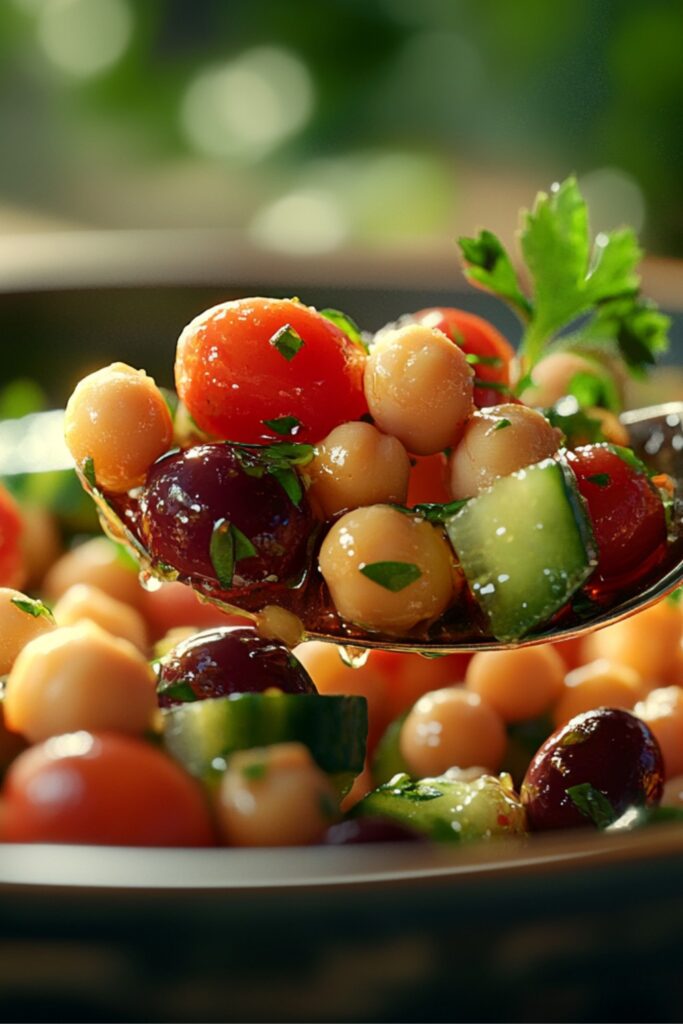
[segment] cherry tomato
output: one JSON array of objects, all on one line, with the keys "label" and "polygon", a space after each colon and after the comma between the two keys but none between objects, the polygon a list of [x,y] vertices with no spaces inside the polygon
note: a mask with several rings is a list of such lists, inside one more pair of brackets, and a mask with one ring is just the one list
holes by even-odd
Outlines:
[{"label": "cherry tomato", "polygon": [[24,576],[23,556],[21,548],[21,541],[23,526],[20,509],[13,497],[4,487],[0,484],[0,586],[16,586],[20,585]]},{"label": "cherry tomato", "polygon": [[448,463],[445,455],[440,452],[432,455],[411,457],[412,467],[410,474],[406,505],[411,506],[421,503],[446,503],[452,500],[450,492],[447,487],[448,471]]},{"label": "cherry tomato", "polygon": [[[434,307],[412,314],[417,321],[440,330],[460,346],[473,360],[475,379],[486,383],[474,389],[474,403],[480,408],[512,400],[508,392],[510,384],[510,363],[514,355],[514,349],[499,331],[483,318],[459,309],[446,307]],[[474,362],[475,358],[481,361]]]},{"label": "cherry tomato", "polygon": [[644,470],[634,464],[629,452],[610,445],[601,444],[581,447],[567,453],[567,458],[576,476],[579,490],[587,504],[599,552],[598,566],[587,586],[587,591],[595,596],[629,585],[648,573],[662,560],[666,551],[667,527],[663,503]]},{"label": "cherry tomato", "polygon": [[157,590],[144,591],[142,609],[154,643],[173,629],[184,627],[195,627],[199,629],[207,629],[213,627],[245,624],[250,620],[223,612],[220,608],[213,604],[200,601],[198,593],[189,586],[179,582],[163,583]]},{"label": "cherry tomato", "polygon": [[53,842],[137,846],[214,846],[215,837],[206,799],[199,785],[165,754],[143,741],[116,734],[77,732],[52,738],[27,750],[14,761],[5,779],[2,827],[3,839],[12,842]]},{"label": "cherry tomato", "polygon": [[248,298],[225,303],[204,312],[186,327],[178,341],[175,369],[177,392],[200,428],[216,438],[251,443],[281,441],[318,442],[340,423],[358,419],[368,411],[363,389],[364,352],[341,329],[312,308],[292,299]]}]

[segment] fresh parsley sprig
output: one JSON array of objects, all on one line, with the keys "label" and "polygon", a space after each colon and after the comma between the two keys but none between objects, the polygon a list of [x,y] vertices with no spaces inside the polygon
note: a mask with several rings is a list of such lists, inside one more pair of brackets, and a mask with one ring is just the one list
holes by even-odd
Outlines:
[{"label": "fresh parsley sprig", "polygon": [[618,354],[634,373],[642,372],[667,348],[670,320],[640,295],[639,263],[643,255],[631,228],[622,228],[591,238],[587,205],[573,176],[544,193],[539,193],[532,211],[523,211],[518,239],[530,281],[531,295],[523,288],[512,261],[501,242],[490,231],[483,231],[475,238],[459,238],[467,279],[507,302],[522,320],[525,328],[520,350],[523,374],[528,375],[538,359],[550,349],[568,341],[561,336],[578,323],[571,336],[572,344],[606,348]]}]

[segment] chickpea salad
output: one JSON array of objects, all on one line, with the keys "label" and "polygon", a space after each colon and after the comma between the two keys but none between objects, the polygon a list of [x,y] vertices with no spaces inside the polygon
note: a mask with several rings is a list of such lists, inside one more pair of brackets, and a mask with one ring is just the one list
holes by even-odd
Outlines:
[{"label": "chickpea salad", "polygon": [[[0,674],[5,677],[0,734],[0,840],[165,846],[338,844],[377,841],[458,841],[572,827],[619,828],[683,814],[683,618],[675,595],[622,623],[574,641],[513,647],[531,634],[608,606],[652,580],[679,541],[675,480],[651,473],[633,452],[618,416],[626,373],[643,373],[666,346],[667,318],[639,293],[639,246],[628,228],[591,240],[586,207],[574,179],[567,179],[523,214],[520,241],[531,289],[526,292],[504,247],[489,231],[460,241],[467,279],[504,299],[522,319],[524,337],[517,352],[491,323],[458,308],[413,311],[371,336],[338,310],[316,310],[295,299],[255,297],[226,302],[199,315],[180,333],[175,360],[176,392],[163,391],[141,370],[117,362],[82,379],[66,406],[65,439],[106,533],[62,552],[53,510],[0,490]],[[475,636],[498,639],[512,648],[432,658],[380,649],[397,639],[416,645]],[[350,666],[333,644],[305,641],[316,633],[377,646]]]}]

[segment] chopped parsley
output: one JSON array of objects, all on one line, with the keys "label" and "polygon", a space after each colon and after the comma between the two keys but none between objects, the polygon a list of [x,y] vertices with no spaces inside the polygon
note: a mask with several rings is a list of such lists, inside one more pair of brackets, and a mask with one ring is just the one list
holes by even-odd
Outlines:
[{"label": "chopped parsley", "polygon": [[14,597],[10,602],[23,612],[35,618],[41,617],[54,624],[54,617],[52,612],[46,604],[40,600],[34,599],[27,597]]},{"label": "chopped parsley", "polygon": [[331,308],[326,308],[318,311],[320,314],[344,332],[351,341],[358,345],[366,351],[368,347],[363,339],[361,331],[357,323],[348,315],[338,310]]},{"label": "chopped parsley", "polygon": [[186,680],[179,680],[159,688],[159,694],[172,699],[187,703],[195,702],[200,699],[195,692],[190,682]]},{"label": "chopped parsley", "polygon": [[488,389],[493,390],[505,394],[511,394],[509,386],[501,382],[495,381],[490,381],[475,377],[473,383],[475,388]]},{"label": "chopped parsley", "polygon": [[87,456],[84,460],[81,469],[82,474],[91,488],[96,489],[97,485],[94,462],[93,456]]},{"label": "chopped parsley", "polygon": [[604,488],[610,485],[611,481],[611,476],[607,473],[597,473],[586,477],[586,481],[599,487]]},{"label": "chopped parsley", "polygon": [[267,775],[267,764],[263,761],[255,761],[244,765],[241,769],[241,773],[244,778],[248,780],[254,781],[262,779]]},{"label": "chopped parsley", "polygon": [[494,367],[498,367],[502,365],[502,358],[495,356],[483,356],[473,353],[467,353],[465,356],[466,362],[471,365],[482,365]]},{"label": "chopped parsley", "polygon": [[287,361],[293,360],[305,343],[296,330],[289,324],[285,324],[270,337],[269,342]]},{"label": "chopped parsley", "polygon": [[613,806],[604,794],[590,783],[582,783],[567,788],[565,792],[581,814],[590,819],[597,828],[606,828],[614,822],[618,816]]},{"label": "chopped parsley", "polygon": [[260,478],[267,474],[272,475],[278,482],[294,505],[299,506],[303,493],[301,483],[294,467],[306,465],[313,458],[314,450],[313,445],[291,442],[279,442],[268,446],[249,444],[230,444],[242,468],[247,475]]},{"label": "chopped parsley", "polygon": [[233,581],[235,565],[240,560],[257,556],[258,552],[249,538],[233,524],[224,519],[218,519],[214,525],[212,532],[209,549],[211,562],[218,581],[223,588],[230,589]]},{"label": "chopped parsley", "polygon": [[412,563],[388,561],[381,561],[373,563],[366,563],[360,567],[360,572],[369,579],[386,589],[395,593],[401,591],[421,577],[422,573],[419,567]]},{"label": "chopped parsley", "polygon": [[498,421],[493,429],[494,431],[498,431],[506,428],[512,425],[510,420],[506,418],[503,418]]},{"label": "chopped parsley", "polygon": [[275,433],[281,436],[292,436],[296,434],[301,427],[301,423],[296,417],[290,416],[284,416],[277,418],[265,420],[261,422]]}]

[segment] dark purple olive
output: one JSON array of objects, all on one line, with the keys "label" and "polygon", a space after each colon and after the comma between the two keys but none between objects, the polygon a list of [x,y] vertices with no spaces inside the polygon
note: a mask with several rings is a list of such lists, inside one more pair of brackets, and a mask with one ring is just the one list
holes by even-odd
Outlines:
[{"label": "dark purple olive", "polygon": [[139,532],[142,541],[155,562],[169,565],[183,576],[207,582],[211,590],[230,595],[255,587],[271,590],[300,582],[308,567],[314,521],[294,468],[278,467],[250,452],[222,442],[197,446],[166,456],[151,467],[140,501]]},{"label": "dark purple olive", "polygon": [[423,842],[428,841],[426,837],[405,825],[391,819],[375,816],[368,816],[350,819],[334,824],[327,829],[321,842],[326,845],[345,845],[369,843],[408,842],[412,841]]},{"label": "dark purple olive", "polygon": [[161,707],[167,708],[191,701],[227,696],[234,693],[259,692],[274,688],[289,694],[308,694],[317,692],[314,684],[306,670],[285,645],[277,641],[264,639],[250,626],[218,627],[201,633],[179,643],[158,665],[158,700]]},{"label": "dark purple olive", "polygon": [[542,745],[532,760],[521,787],[521,796],[532,831],[589,826],[605,827],[631,807],[657,805],[662,795],[664,773],[662,755],[655,737],[644,722],[626,710],[615,708],[601,708],[578,715],[552,734]]}]

